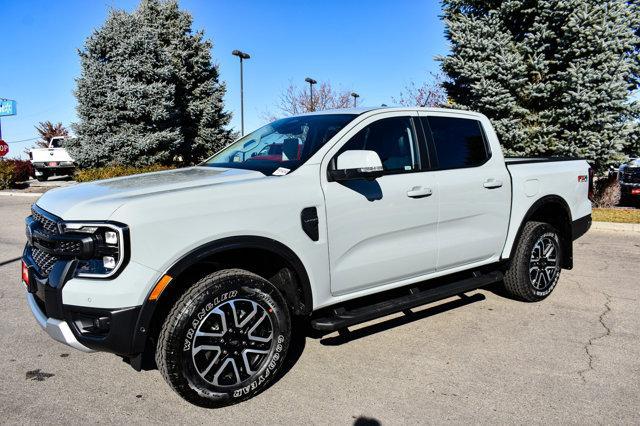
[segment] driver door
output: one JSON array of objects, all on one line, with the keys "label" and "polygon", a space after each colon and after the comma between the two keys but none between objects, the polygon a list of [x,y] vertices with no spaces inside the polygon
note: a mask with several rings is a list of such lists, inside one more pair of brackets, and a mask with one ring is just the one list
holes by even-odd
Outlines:
[{"label": "driver door", "polygon": [[326,180],[323,184],[327,222],[332,294],[339,295],[394,283],[401,284],[402,280],[426,274],[435,271],[437,255],[438,184],[433,175],[422,169],[427,158],[417,141],[413,113],[401,112],[377,115],[362,122],[349,132],[340,143],[329,152],[323,163],[323,171],[335,166],[335,158],[342,152],[349,150],[371,150],[377,153],[383,163],[384,175],[374,180],[356,180],[337,182]]}]

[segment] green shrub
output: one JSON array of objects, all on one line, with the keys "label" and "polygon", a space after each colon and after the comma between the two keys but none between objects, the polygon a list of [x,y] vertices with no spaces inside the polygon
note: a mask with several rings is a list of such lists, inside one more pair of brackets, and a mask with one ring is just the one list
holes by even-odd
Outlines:
[{"label": "green shrub", "polygon": [[15,187],[17,182],[23,182],[29,179],[32,174],[33,176],[33,167],[29,160],[9,159],[0,159],[0,189],[6,189]]},{"label": "green shrub", "polygon": [[15,166],[11,161],[7,160],[0,160],[0,189],[5,189],[13,187],[15,184]]},{"label": "green shrub", "polygon": [[127,166],[107,166],[105,167],[77,170],[75,174],[75,180],[78,182],[87,182],[97,180],[139,174],[173,169],[173,167],[158,165],[152,165],[150,166],[139,167]]}]

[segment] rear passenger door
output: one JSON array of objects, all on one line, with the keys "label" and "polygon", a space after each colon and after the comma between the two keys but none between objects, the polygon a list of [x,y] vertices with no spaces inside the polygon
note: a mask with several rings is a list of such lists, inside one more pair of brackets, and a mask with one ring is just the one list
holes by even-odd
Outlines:
[{"label": "rear passenger door", "polygon": [[489,142],[480,120],[474,115],[420,112],[420,121],[429,146],[432,168],[439,185],[438,247],[437,270],[444,270],[472,263],[498,259],[500,255],[507,233],[510,211],[510,178],[501,153],[492,153]]}]

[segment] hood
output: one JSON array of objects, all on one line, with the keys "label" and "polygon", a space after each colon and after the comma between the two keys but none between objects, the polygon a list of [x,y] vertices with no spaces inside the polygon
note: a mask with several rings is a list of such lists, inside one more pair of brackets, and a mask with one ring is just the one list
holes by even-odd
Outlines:
[{"label": "hood", "polygon": [[250,179],[257,179],[266,177],[261,173],[251,170],[202,167],[193,167],[182,169],[150,173],[84,183],[56,189],[47,192],[38,199],[37,205],[43,209],[66,220],[106,220],[120,207],[129,200],[161,193],[182,191]]}]

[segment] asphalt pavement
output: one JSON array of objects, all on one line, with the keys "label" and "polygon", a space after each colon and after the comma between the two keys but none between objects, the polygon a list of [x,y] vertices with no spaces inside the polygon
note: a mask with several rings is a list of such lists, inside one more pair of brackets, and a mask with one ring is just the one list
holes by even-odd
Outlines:
[{"label": "asphalt pavement", "polygon": [[554,294],[541,303],[529,304],[508,299],[497,287],[468,293],[467,299],[453,298],[415,310],[412,315],[399,314],[353,328],[350,335],[299,338],[298,355],[292,359],[291,370],[269,389],[250,401],[214,411],[189,405],[171,391],[157,371],[137,372],[112,354],[84,354],[49,339],[31,316],[20,280],[20,257],[24,242],[24,219],[34,198],[2,196],[0,200],[0,424],[168,423],[271,424],[412,424],[416,423],[583,424],[640,424],[640,233],[593,230],[575,243],[575,269],[563,272]]}]

